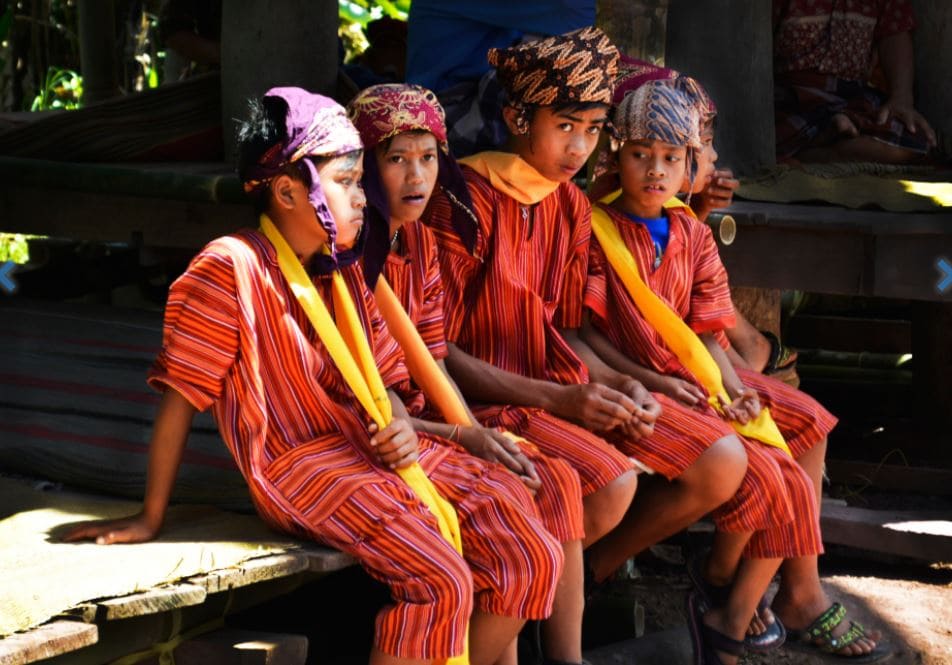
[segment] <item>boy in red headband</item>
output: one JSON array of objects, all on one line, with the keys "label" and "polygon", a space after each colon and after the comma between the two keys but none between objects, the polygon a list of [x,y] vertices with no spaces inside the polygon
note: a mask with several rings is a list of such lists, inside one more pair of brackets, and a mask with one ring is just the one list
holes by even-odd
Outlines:
[{"label": "boy in red headband", "polygon": [[220,431],[247,481],[258,512],[274,528],[351,553],[372,576],[391,587],[392,603],[378,613],[371,664],[438,662],[463,654],[469,629],[470,663],[495,663],[526,620],[548,617],[561,570],[562,550],[537,519],[530,495],[516,476],[455,450],[449,443],[429,435],[417,436],[395,391],[409,389],[404,359],[373,303],[351,245],[362,224],[365,199],[361,187],[361,138],[334,101],[296,88],[274,88],[254,108],[239,137],[239,171],[261,214],[261,230],[245,230],[209,243],[172,287],[166,313],[163,348],[148,381],[163,394],[152,441],[148,484],[143,511],[132,518],[78,527],[67,539],[93,538],[102,543],[143,541],[158,535],[194,411],[212,407]]}]

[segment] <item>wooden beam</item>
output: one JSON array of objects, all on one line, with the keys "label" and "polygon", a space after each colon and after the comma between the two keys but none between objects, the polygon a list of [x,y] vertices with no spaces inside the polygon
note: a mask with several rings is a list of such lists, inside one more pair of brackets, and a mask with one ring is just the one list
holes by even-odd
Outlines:
[{"label": "wooden beam", "polygon": [[204,602],[207,593],[205,589],[195,585],[183,584],[151,589],[144,592],[102,601],[99,604],[104,619],[109,620],[123,619],[162,612],[187,606],[196,605]]},{"label": "wooden beam", "polygon": [[307,546],[302,549],[301,554],[307,558],[309,571],[317,573],[328,573],[343,569],[356,564],[356,560],[351,556],[343,552],[319,546]]},{"label": "wooden beam", "polygon": [[230,629],[221,629],[182,643],[174,652],[175,665],[232,665],[236,663],[243,665],[304,665],[307,657],[308,641],[306,637],[301,635]]},{"label": "wooden beam", "polygon": [[236,567],[217,571],[188,579],[189,583],[203,588],[209,593],[215,593],[238,587],[242,587],[256,583],[292,575],[309,570],[310,564],[307,556],[297,553],[288,553],[262,557],[246,561]]},{"label": "wooden beam", "polygon": [[883,511],[824,504],[821,516],[821,525],[824,541],[828,543],[844,545],[860,549],[907,557],[929,562],[952,561],[952,524],[947,513],[938,511]]},{"label": "wooden beam", "polygon": [[0,640],[0,665],[22,665],[79,649],[94,644],[98,641],[98,629],[96,625],[74,621],[55,621],[36,628],[26,633],[15,634]]},{"label": "wooden beam", "polygon": [[930,468],[877,464],[843,460],[827,460],[826,466],[828,475],[833,482],[874,487],[879,489],[901,491],[927,495],[948,496],[952,495],[952,470],[939,468]]}]

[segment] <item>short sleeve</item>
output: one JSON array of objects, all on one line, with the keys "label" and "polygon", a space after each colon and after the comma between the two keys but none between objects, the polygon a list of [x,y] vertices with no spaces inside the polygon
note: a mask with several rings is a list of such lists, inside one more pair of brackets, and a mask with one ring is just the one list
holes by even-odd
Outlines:
[{"label": "short sleeve", "polygon": [[589,249],[591,234],[591,206],[580,190],[572,183],[562,185],[566,209],[565,214],[570,216],[574,220],[570,242],[570,253],[565,267],[559,302],[554,321],[557,328],[575,329],[581,327],[583,305],[588,271]]},{"label": "short sleeve", "polygon": [[707,332],[735,326],[735,316],[728,281],[728,277],[709,227],[692,219],[688,221],[693,246],[695,250],[690,306],[685,322],[697,333]]},{"label": "short sleeve", "polygon": [[221,396],[226,378],[238,354],[239,344],[239,314],[234,261],[224,244],[218,243],[205,248],[193,261],[185,273],[174,282],[170,290],[164,320],[162,349],[148,377],[148,384],[159,391],[169,386],[180,393],[198,410],[204,411]]},{"label": "short sleeve", "polygon": [[607,260],[597,238],[592,236],[589,247],[588,272],[584,297],[584,306],[591,310],[597,317],[603,320],[607,320],[608,300],[608,289],[606,265]]}]

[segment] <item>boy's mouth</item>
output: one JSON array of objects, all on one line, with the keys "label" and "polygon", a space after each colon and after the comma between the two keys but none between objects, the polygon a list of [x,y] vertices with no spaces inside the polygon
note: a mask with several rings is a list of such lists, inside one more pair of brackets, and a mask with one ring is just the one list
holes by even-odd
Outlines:
[{"label": "boy's mouth", "polygon": [[643,187],[644,191],[651,193],[662,193],[666,192],[666,188],[660,184],[650,184]]},{"label": "boy's mouth", "polygon": [[560,166],[561,171],[573,177],[582,167],[582,165],[564,164]]},{"label": "boy's mouth", "polygon": [[407,204],[414,205],[420,205],[424,203],[427,197],[422,193],[412,193],[402,197],[402,201]]}]

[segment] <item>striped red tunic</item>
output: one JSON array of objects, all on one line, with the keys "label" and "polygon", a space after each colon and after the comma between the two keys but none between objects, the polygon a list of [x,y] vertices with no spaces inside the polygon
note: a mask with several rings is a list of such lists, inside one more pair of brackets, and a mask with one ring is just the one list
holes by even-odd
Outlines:
[{"label": "striped red tunic", "polygon": [[[565,184],[536,204],[528,207],[492,187],[489,181],[468,167],[463,168],[479,223],[475,252],[469,253],[450,225],[450,202],[442,192],[435,192],[423,219],[436,237],[445,297],[444,309],[447,339],[472,355],[511,373],[565,384],[588,382],[587,368],[559,333],[558,328],[580,326],[590,230],[590,205],[575,184]],[[471,405],[475,415],[485,426],[502,427],[533,442],[543,453],[569,462],[579,474],[584,496],[591,494],[632,468],[632,462],[601,438],[538,409],[493,405]]]},{"label": "striped red tunic", "polygon": [[[518,480],[431,438],[420,437],[420,462],[439,490],[455,504],[463,533],[465,561],[440,535],[434,518],[395,474],[379,464],[370,449],[367,418],[326,351],[279,269],[273,246],[257,231],[245,231],[209,243],[172,287],[167,306],[162,349],[148,380],[156,389],[176,389],[201,411],[211,407],[221,434],[248,483],[261,517],[277,528],[336,547],[357,557],[370,574],[389,585],[394,602],[378,615],[376,644],[382,651],[404,658],[444,658],[462,651],[462,640],[472,607],[502,615],[542,618],[549,613],[561,566],[561,548],[534,516],[531,498]],[[357,265],[342,270],[369,338],[386,386],[405,389],[408,378],[401,354],[375,307]],[[314,283],[325,302],[330,302],[330,278],[316,278]],[[502,549],[487,544],[507,541],[518,546]]]},{"label": "striped red tunic", "polygon": [[[431,230],[416,221],[401,228],[401,252],[391,252],[384,266],[383,273],[434,357],[440,359],[447,355],[443,324],[443,307],[444,295],[435,239]],[[580,539],[584,536],[581,484],[577,473],[568,462],[545,455],[532,444],[523,444],[522,449],[536,467],[542,484],[535,497],[541,520],[552,535],[563,542]],[[422,393],[416,391],[407,407],[413,415],[421,415],[424,410]]]},{"label": "striped red tunic", "polygon": [[[652,266],[656,255],[654,244],[647,229],[609,207],[603,206],[616,224],[623,239],[637,262],[643,279],[696,332],[717,332],[735,322],[726,273],[709,229],[685,210],[676,208],[666,210],[670,223],[670,239],[659,266],[649,273],[644,266]],[[742,439],[748,452],[748,472],[738,493],[718,511],[718,528],[737,531],[737,517],[749,512],[761,513],[767,505],[771,514],[777,515],[776,501],[785,502],[790,519],[760,525],[747,550],[748,556],[776,556],[786,558],[822,552],[815,494],[810,479],[801,468],[781,453],[755,442]],[[652,326],[642,317],[619,276],[611,268],[596,239],[591,245],[588,283],[584,303],[591,311],[592,324],[619,349],[635,361],[661,374],[674,375],[700,385],[666,346]],[[835,421],[822,420],[806,432],[798,414],[805,406],[816,413],[825,412],[815,401],[803,395],[799,398],[792,389],[768,404],[796,456],[798,442],[802,447],[800,454],[820,441]],[[686,410],[699,427],[723,420],[706,404],[701,410]],[[792,423],[798,424],[796,431],[787,427]],[[744,530],[752,523],[743,519]]]}]

